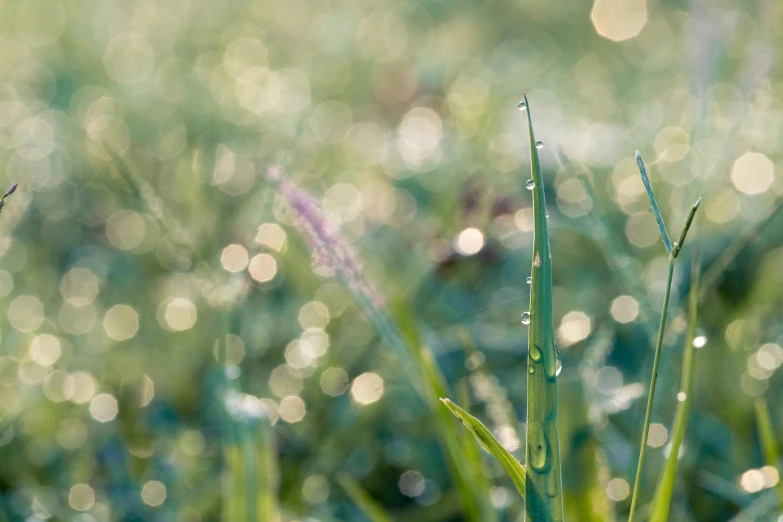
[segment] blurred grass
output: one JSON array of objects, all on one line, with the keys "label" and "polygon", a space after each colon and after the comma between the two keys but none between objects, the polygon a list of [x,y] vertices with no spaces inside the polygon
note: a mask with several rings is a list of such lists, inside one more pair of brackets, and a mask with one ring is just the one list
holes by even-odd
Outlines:
[{"label": "blurred grass", "polygon": [[[297,233],[295,214],[267,177],[267,167],[281,164],[293,182],[311,195],[363,263],[360,273],[405,310],[436,383],[518,456],[525,441],[527,344],[520,336],[519,313],[531,294],[523,272],[532,254],[533,204],[518,180],[529,169],[523,122],[513,105],[525,89],[535,104],[553,253],[552,323],[564,363],[558,424],[564,452],[581,465],[563,478],[566,515],[581,520],[590,508],[627,514],[640,417],[638,403],[652,362],[650,312],[661,304],[668,269],[631,151],[643,146],[662,218],[683,220],[694,197],[704,194],[698,233],[703,278],[698,339],[703,339],[671,516],[678,521],[772,520],[780,517],[779,493],[764,449],[781,440],[782,301],[780,208],[783,131],[780,4],[766,3],[523,2],[512,5],[397,1],[319,3],[299,0],[261,6],[250,2],[120,3],[0,2],[0,182],[20,187],[3,202],[0,249],[0,520],[137,520],[190,522],[217,520],[228,511],[264,520],[275,508],[283,522],[352,520],[363,515],[334,479],[346,471],[394,520],[518,520],[525,508],[504,472],[437,401],[421,401],[418,374],[376,329],[363,309]],[[658,426],[647,453],[642,495],[649,495],[672,442],[680,355],[664,350],[651,422]],[[674,269],[666,346],[680,346],[687,329],[684,299],[691,285],[687,269]],[[226,417],[225,368],[246,412],[265,415],[267,423]],[[764,396],[773,425],[761,439],[755,405]],[[443,447],[470,459],[460,472]],[[466,354],[461,332],[467,332],[479,355]],[[223,470],[240,485],[223,487]]]}]

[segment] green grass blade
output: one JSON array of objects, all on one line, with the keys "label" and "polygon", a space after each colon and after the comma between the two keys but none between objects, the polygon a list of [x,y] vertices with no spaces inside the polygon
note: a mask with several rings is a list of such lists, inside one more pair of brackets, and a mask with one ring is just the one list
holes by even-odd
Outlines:
[{"label": "green grass blade", "polygon": [[646,168],[643,162],[640,152],[636,150],[636,161],[641,174],[641,177],[651,204],[653,212],[655,217],[665,246],[668,253],[672,255],[672,246],[670,238],[665,226],[658,204],[653,192],[647,173]]},{"label": "green grass blade", "polygon": [[[643,429],[642,438],[628,521],[633,522],[635,519],[636,509],[639,497],[639,493],[645,458],[653,405],[664,335],[666,327],[667,314],[676,257],[679,253],[679,247],[676,252],[671,250],[670,242],[653,193],[640,155],[637,150],[637,162],[654,211],[660,227],[662,236],[670,254],[666,286],[656,344],[651,381],[649,389]],[[690,228],[701,199],[694,203],[684,224],[679,237],[679,244],[684,243],[687,233]]]},{"label": "green grass blade", "polygon": [[560,453],[556,421],[557,413],[557,375],[559,371],[560,359],[555,345],[552,300],[552,269],[547,224],[544,185],[532,122],[530,106],[526,96],[524,100],[528,122],[531,157],[532,185],[534,213],[534,234],[533,259],[531,272],[530,323],[528,338],[528,358],[526,471],[526,521],[531,522],[563,521],[563,504]]},{"label": "green grass blade", "polygon": [[643,429],[641,445],[633,491],[630,511],[628,522],[634,522],[635,515],[645,458],[655,392],[662,349],[663,338],[664,334],[669,300],[674,269],[674,258],[670,256],[666,287],[662,309],[659,330],[656,345],[651,381],[648,394],[648,398]]},{"label": "green grass blade", "polygon": [[684,400],[679,400],[672,430],[671,450],[658,484],[653,506],[650,522],[666,522],[669,518],[669,514],[678,466],[680,449],[682,445],[687,427],[690,410],[693,403],[692,395],[695,366],[694,358],[695,350],[693,343],[696,333],[698,318],[700,271],[699,256],[695,255],[692,261],[691,274],[691,286],[689,294],[689,314],[687,331],[685,340],[680,389],[680,393],[684,394]]},{"label": "green grass blade", "polygon": [[385,511],[356,481],[349,473],[342,471],[337,476],[337,481],[342,488],[350,498],[364,514],[370,522],[395,522]]},{"label": "green grass blade", "polygon": [[559,380],[558,387],[560,417],[558,421],[559,436],[561,443],[560,447],[563,469],[563,489],[565,518],[580,522],[615,522],[614,505],[606,494],[606,490],[610,475],[602,445],[597,436],[595,424],[589,419],[591,397],[583,380],[574,376]]},{"label": "green grass blade", "polygon": [[447,398],[442,398],[441,401],[451,412],[473,435],[481,447],[496,458],[506,471],[522,497],[524,498],[525,494],[525,468],[515,457],[500,444],[485,425]]},{"label": "green grass blade", "polygon": [[672,256],[676,258],[684,244],[687,233],[694,219],[696,211],[697,211],[700,205],[702,198],[700,197],[690,208],[689,212],[678,239],[675,243],[672,252]]},{"label": "green grass blade", "polygon": [[411,356],[421,376],[422,397],[431,408],[433,424],[444,451],[447,463],[455,481],[466,519],[477,522],[493,522],[497,520],[497,514],[489,500],[489,484],[481,469],[480,455],[473,451],[465,451],[466,444],[454,423],[449,412],[438,405],[438,398],[448,395],[448,386],[429,349],[422,345],[414,317],[410,314],[411,308],[400,302],[396,304],[394,317]]},{"label": "green grass blade", "polygon": [[[778,445],[771,417],[767,403],[763,397],[758,397],[755,402],[755,409],[757,425],[760,439],[765,459],[765,464],[773,467],[780,473],[779,460],[780,458]],[[783,511],[783,483],[779,480],[776,485],[780,510]]]},{"label": "green grass blade", "polygon": [[260,520],[271,522],[278,522],[280,518],[278,503],[278,488],[279,474],[277,454],[273,429],[269,419],[264,417],[260,419],[259,429],[260,433],[259,444],[259,486],[258,511],[260,515]]}]

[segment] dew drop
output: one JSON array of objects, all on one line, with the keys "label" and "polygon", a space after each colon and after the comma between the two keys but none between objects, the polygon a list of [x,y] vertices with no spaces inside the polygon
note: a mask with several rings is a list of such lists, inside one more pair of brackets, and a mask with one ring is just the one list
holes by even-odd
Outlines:
[{"label": "dew drop", "polygon": [[547,444],[545,436],[541,428],[535,428],[530,434],[532,440],[529,441],[529,453],[530,453],[528,461],[533,469],[539,472],[547,467]]},{"label": "dew drop", "polygon": [[555,365],[555,376],[559,376],[562,370],[562,360],[558,353],[556,354]]},{"label": "dew drop", "polygon": [[521,314],[521,320],[522,324],[527,325],[531,324],[530,323],[530,314],[529,312],[525,312]]},{"label": "dew drop", "polygon": [[535,373],[535,369],[534,365],[530,364],[528,370],[530,375]]},{"label": "dew drop", "polygon": [[519,102],[517,108],[521,111],[526,111],[527,109],[527,105],[525,101],[524,100]]},{"label": "dew drop", "polygon": [[543,141],[539,141],[541,140],[535,142],[535,147],[538,149],[542,149],[544,145]]},{"label": "dew drop", "polygon": [[530,351],[530,359],[537,362],[541,359],[542,354],[541,350],[538,346],[534,345],[533,346],[529,351]]},{"label": "dew drop", "polygon": [[528,276],[526,280],[526,282],[528,285],[532,284],[532,276]]},{"label": "dew drop", "polygon": [[531,179],[526,182],[526,188],[529,190],[533,190],[535,186],[535,181],[532,179]]},{"label": "dew drop", "polygon": [[679,392],[677,396],[678,403],[679,402],[684,402],[687,397],[686,393],[684,392]]}]

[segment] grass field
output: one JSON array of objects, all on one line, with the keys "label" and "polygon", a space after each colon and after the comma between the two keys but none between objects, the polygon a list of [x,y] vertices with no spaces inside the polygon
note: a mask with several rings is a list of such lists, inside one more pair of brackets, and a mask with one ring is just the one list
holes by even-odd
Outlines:
[{"label": "grass field", "polygon": [[445,2],[441,0],[157,2],[0,0],[0,188],[0,261],[0,521],[441,522],[572,521],[782,522],[783,354],[783,73],[780,64],[782,6],[775,2],[655,2],[642,0]]}]

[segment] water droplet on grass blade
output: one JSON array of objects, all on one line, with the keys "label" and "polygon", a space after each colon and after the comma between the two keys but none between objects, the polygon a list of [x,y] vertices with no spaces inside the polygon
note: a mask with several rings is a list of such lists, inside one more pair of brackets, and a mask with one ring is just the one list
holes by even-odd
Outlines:
[{"label": "water droplet on grass blade", "polygon": [[535,373],[535,369],[534,365],[530,364],[528,370],[530,374],[534,374]]},{"label": "water droplet on grass blade", "polygon": [[562,370],[562,358],[561,358],[559,350],[555,347],[555,376],[559,376]]},{"label": "water droplet on grass blade", "polygon": [[518,110],[522,111],[526,111],[527,109],[527,105],[525,101],[523,100],[524,101],[520,101],[517,106]]},{"label": "water droplet on grass blade", "polygon": [[529,312],[525,312],[521,314],[521,320],[522,324],[529,325],[530,323],[530,314]]},{"label": "water droplet on grass blade", "polygon": [[693,339],[692,344],[694,348],[699,349],[704,347],[707,343],[707,338],[705,335],[701,334],[702,335],[698,335]]},{"label": "water droplet on grass blade", "polygon": [[544,145],[543,141],[539,141],[541,140],[535,142],[535,147],[538,149],[542,149]]},{"label": "water droplet on grass blade", "polygon": [[532,276],[528,276],[526,280],[526,282],[528,285],[532,284]]},{"label": "water droplet on grass blade", "polygon": [[542,353],[540,348],[538,346],[534,345],[529,349],[530,359],[537,362],[537,361],[541,360]]},{"label": "water droplet on grass blade", "polygon": [[532,179],[531,179],[526,182],[526,188],[529,190],[533,190],[535,186],[535,181]]}]

